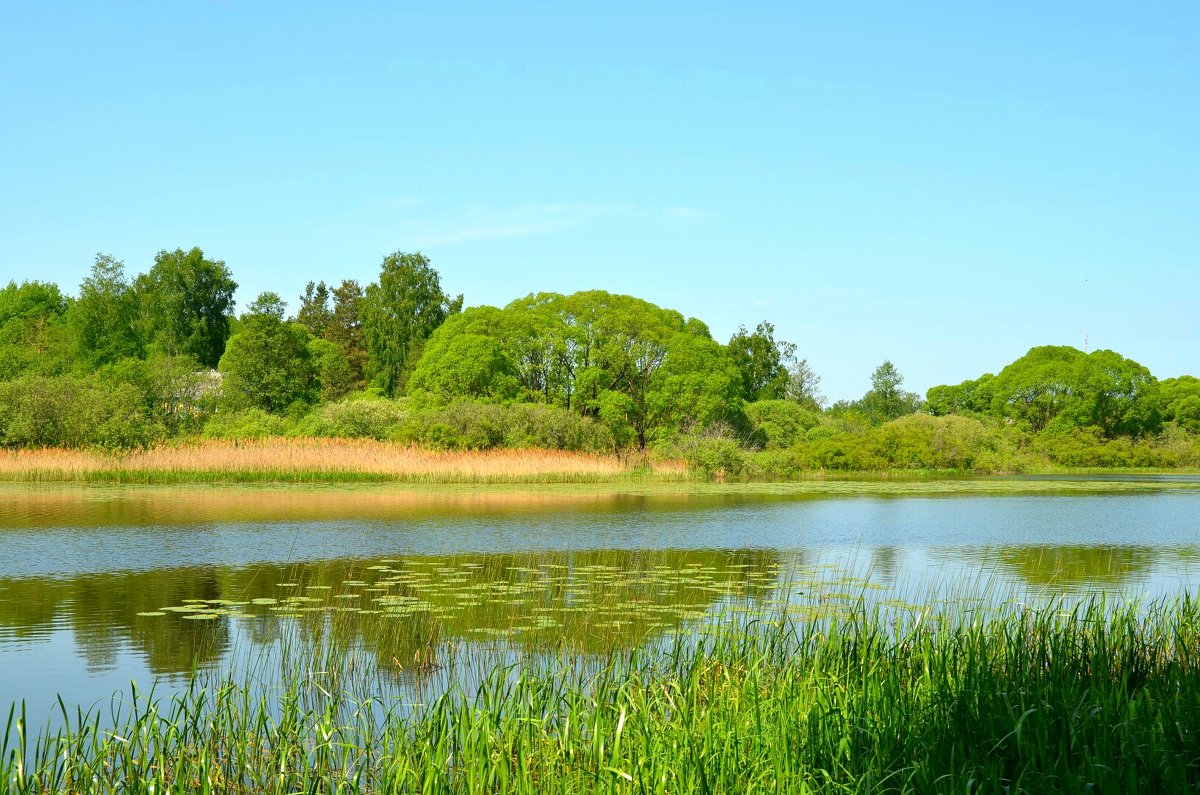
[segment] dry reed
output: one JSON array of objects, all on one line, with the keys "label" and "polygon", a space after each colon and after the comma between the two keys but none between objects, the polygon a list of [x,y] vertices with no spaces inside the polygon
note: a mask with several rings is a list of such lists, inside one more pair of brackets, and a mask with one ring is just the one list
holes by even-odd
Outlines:
[{"label": "dry reed", "polygon": [[[366,480],[418,482],[586,482],[616,480],[630,475],[634,465],[615,456],[530,448],[481,451],[442,451],[364,439],[289,439],[279,438],[245,442],[211,441],[160,446],[144,450],[118,453],[50,448],[0,451],[0,480],[47,481],[276,480]],[[656,462],[649,465],[654,474],[680,477],[687,472],[682,462]]]}]

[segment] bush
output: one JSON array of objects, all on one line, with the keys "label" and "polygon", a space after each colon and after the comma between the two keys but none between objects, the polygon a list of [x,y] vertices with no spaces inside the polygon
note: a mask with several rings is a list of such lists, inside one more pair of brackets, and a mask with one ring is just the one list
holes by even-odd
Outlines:
[{"label": "bush", "polygon": [[94,447],[121,449],[146,446],[164,438],[165,428],[148,416],[144,408],[145,396],[131,384],[104,382],[94,377],[57,376],[53,377],[31,376],[0,384],[0,444],[12,447],[56,446],[73,448]]},{"label": "bush", "polygon": [[306,436],[346,438],[367,438],[382,440],[394,437],[399,427],[409,415],[406,404],[400,401],[381,398],[359,397],[321,405],[301,420],[293,432],[297,436]]},{"label": "bush", "polygon": [[163,356],[147,360],[127,358],[98,370],[97,377],[106,382],[132,385],[143,397],[143,411],[152,421],[162,425],[166,436],[180,436],[199,432],[215,410],[221,389],[221,379],[217,372],[201,368],[192,358]]},{"label": "bush", "polygon": [[480,449],[532,447],[590,452],[600,452],[613,449],[612,435],[603,425],[566,409],[542,404],[517,404],[505,405],[468,401],[456,401],[448,405],[413,412],[395,428],[392,439],[443,449]]},{"label": "bush", "polygon": [[766,400],[747,404],[744,411],[752,430],[752,440],[756,445],[769,449],[790,448],[802,439],[807,431],[819,425],[821,421],[821,414],[804,408],[794,401],[786,400]]},{"label": "bush", "polygon": [[505,433],[505,444],[514,447],[532,447],[591,452],[604,452],[614,448],[610,432],[602,425],[567,409],[544,404],[528,403],[519,403],[506,407],[508,423]]},{"label": "bush", "polygon": [[886,423],[871,433],[871,443],[877,457],[886,463],[887,468],[946,469],[973,470],[978,453],[984,448],[988,436],[986,426],[977,420],[956,416],[935,417],[924,414],[914,414]]},{"label": "bush", "polygon": [[717,437],[699,439],[689,446],[686,457],[687,462],[690,468],[706,477],[721,479],[740,477],[746,466],[746,458],[740,446],[732,439]]},{"label": "bush", "polygon": [[746,454],[744,472],[747,478],[758,480],[785,480],[795,477],[799,472],[794,454],[788,450],[770,449]]},{"label": "bush", "polygon": [[238,441],[287,435],[292,426],[285,418],[270,414],[259,408],[249,408],[238,411],[219,411],[208,420],[203,429],[203,436],[209,438]]}]

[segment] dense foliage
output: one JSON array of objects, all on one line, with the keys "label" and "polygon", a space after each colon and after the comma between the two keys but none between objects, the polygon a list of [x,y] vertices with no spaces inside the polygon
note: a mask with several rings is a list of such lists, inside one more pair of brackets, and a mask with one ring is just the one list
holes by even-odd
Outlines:
[{"label": "dense foliage", "polygon": [[639,299],[600,291],[530,294],[503,307],[469,306],[445,292],[427,256],[399,251],[383,257],[377,282],[308,282],[291,317],[281,296],[264,292],[235,317],[235,283],[226,265],[194,248],[160,252],[147,272],[131,278],[120,261],[100,254],[73,298],[52,284],[31,281],[0,288],[0,446],[134,447],[194,436],[235,439],[288,435],[375,438],[457,450],[523,446],[685,457],[697,471],[720,477],[787,477],[814,470],[952,469],[974,471],[1023,471],[1061,467],[1200,466],[1200,380],[1188,375],[1158,381],[1146,367],[1107,349],[1088,353],[1066,346],[1038,346],[993,375],[930,389],[925,397],[906,390],[900,368],[886,359],[870,374],[871,387],[861,398],[825,405],[818,376],[768,321],[741,328],[723,345],[702,321]]}]

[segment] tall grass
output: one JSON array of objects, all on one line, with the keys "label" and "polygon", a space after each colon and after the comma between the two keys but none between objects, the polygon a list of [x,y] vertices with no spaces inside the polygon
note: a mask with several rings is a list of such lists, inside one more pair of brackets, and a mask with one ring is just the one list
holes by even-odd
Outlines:
[{"label": "tall grass", "polygon": [[[0,774],[12,792],[646,792],[1080,792],[1181,791],[1200,787],[1200,604],[1187,597],[1141,609],[1094,601],[1079,608],[1006,606],[988,618],[921,613],[901,622],[882,609],[860,606],[847,616],[800,625],[777,619],[740,628],[731,624],[656,649],[617,654],[588,666],[551,658],[492,667],[474,687],[453,687],[415,706],[377,687],[381,672],[362,667],[348,648],[293,658],[278,685],[263,688],[254,669],[158,702],[133,694],[106,716],[62,710],[61,729],[36,731],[22,708],[10,713],[0,749]],[[442,665],[479,663],[479,651]]]},{"label": "tall grass", "polygon": [[[584,482],[599,482],[626,479],[635,471],[630,463],[609,455],[529,448],[482,451],[441,451],[366,439],[276,439],[238,442],[209,440],[190,444],[166,445],[122,454],[54,448],[0,451],[0,479],[23,481],[142,482],[218,481],[229,482],[283,481],[391,481],[425,483]],[[656,476],[682,477],[686,470],[680,462],[658,462],[646,465]]]}]

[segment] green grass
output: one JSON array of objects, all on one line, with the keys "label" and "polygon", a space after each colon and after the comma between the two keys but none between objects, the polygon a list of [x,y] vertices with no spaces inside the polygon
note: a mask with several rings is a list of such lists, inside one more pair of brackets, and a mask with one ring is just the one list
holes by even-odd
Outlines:
[{"label": "green grass", "polygon": [[893,613],[861,606],[840,618],[801,625],[772,620],[741,628],[728,624],[663,646],[584,662],[563,656],[499,665],[478,648],[422,661],[412,675],[470,681],[462,672],[485,670],[477,689],[453,688],[414,706],[351,650],[319,645],[311,655],[285,654],[281,677],[273,677],[278,660],[259,660],[217,682],[196,681],[186,694],[157,701],[133,694],[105,714],[62,711],[59,730],[34,730],[22,707],[11,712],[0,748],[0,774],[11,792],[740,792],[1145,792],[1194,790],[1200,782],[1200,603],[1186,596],[1141,608],[1092,602],[1080,608],[1003,606],[986,618],[920,612],[898,623]]}]

